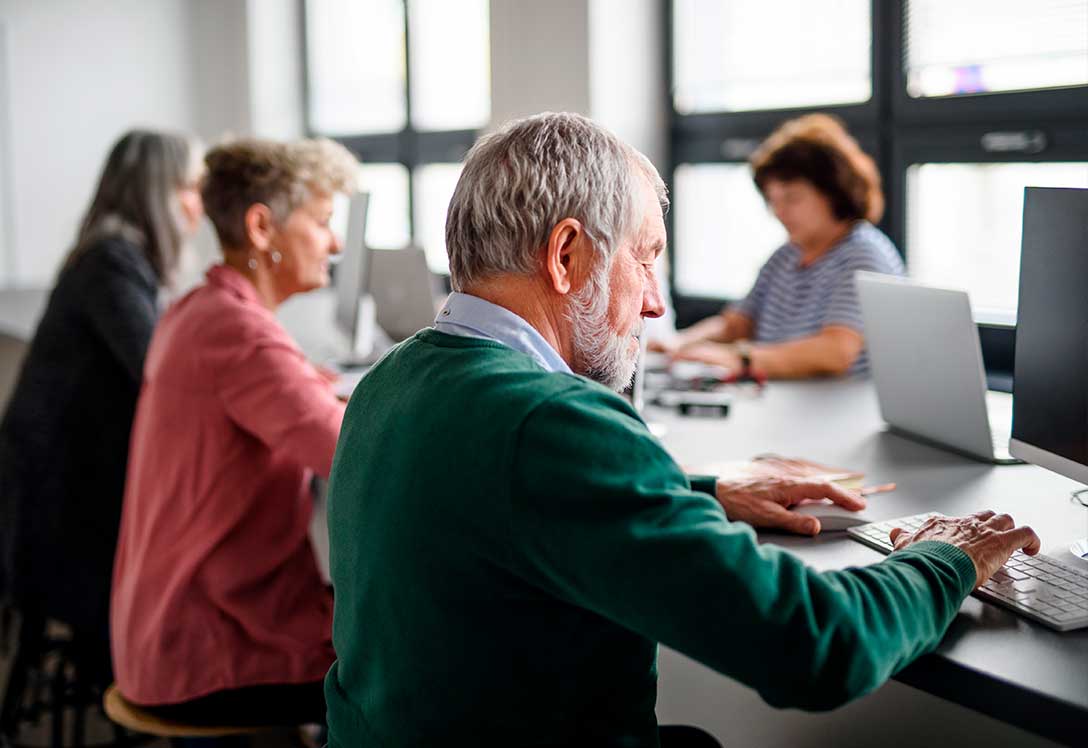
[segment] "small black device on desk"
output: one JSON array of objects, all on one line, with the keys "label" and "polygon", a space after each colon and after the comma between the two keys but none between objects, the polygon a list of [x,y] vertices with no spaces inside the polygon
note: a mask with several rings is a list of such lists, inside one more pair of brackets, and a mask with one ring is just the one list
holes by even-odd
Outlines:
[{"label": "small black device on desk", "polygon": [[677,408],[682,415],[688,415],[703,411],[723,417],[728,415],[733,398],[732,393],[719,390],[663,390],[655,395],[652,402],[657,405],[664,407]]}]

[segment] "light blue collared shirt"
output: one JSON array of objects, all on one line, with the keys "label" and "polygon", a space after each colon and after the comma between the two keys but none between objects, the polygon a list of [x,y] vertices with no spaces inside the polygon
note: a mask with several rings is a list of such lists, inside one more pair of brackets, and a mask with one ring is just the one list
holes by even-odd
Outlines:
[{"label": "light blue collared shirt", "polygon": [[434,328],[440,332],[453,335],[481,338],[498,342],[530,356],[549,372],[572,373],[571,369],[540,333],[521,317],[502,307],[475,296],[454,291],[448,298],[435,320]]}]

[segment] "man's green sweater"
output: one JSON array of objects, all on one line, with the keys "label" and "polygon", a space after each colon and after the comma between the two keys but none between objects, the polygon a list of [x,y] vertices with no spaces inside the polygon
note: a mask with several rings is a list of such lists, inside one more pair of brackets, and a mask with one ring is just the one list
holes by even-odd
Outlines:
[{"label": "man's green sweater", "polygon": [[329,489],[331,568],[335,591],[334,643],[338,656],[326,679],[330,746],[655,746],[656,642],[664,643],[755,689],[773,706],[828,709],[867,692],[937,643],[976,578],[969,556],[951,545],[924,541],[869,567],[819,573],[784,551],[758,544],[750,526],[729,521],[714,498],[693,487],[624,398],[580,376],[546,372],[531,357],[494,342],[424,330],[391,352],[368,374],[351,398],[338,444]]}]

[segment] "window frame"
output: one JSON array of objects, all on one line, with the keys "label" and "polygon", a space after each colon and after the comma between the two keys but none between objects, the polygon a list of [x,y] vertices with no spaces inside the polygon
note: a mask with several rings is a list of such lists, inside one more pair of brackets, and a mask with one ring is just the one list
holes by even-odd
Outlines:
[{"label": "window frame", "polygon": [[417,245],[419,238],[416,216],[416,172],[419,167],[431,164],[461,163],[487,123],[479,129],[421,130],[414,126],[412,120],[412,104],[410,6],[408,0],[400,0],[404,7],[403,17],[405,46],[405,83],[404,87],[405,125],[399,131],[371,134],[326,134],[315,131],[311,119],[311,97],[306,0],[298,0],[301,20],[300,28],[302,56],[302,86],[305,130],[309,137],[326,137],[343,145],[364,163],[395,163],[406,168],[408,177],[407,216],[411,244]]},{"label": "window frame", "polygon": [[[665,178],[671,189],[679,164],[715,162],[743,162],[743,151],[765,138],[781,121],[817,110],[839,116],[877,164],[883,179],[886,207],[880,227],[890,237],[906,260],[906,174],[910,164],[928,162],[969,163],[1023,161],[1063,161],[1088,159],[1088,85],[1044,90],[990,93],[914,100],[907,92],[904,47],[907,0],[870,1],[872,98],[863,104],[685,115],[677,112],[674,103],[673,28],[675,1],[663,2],[664,57],[669,147]],[[676,291],[676,262],[683,257],[684,248],[673,243],[669,256],[669,279],[678,327],[686,327],[735,299],[687,295]],[[986,365],[1010,373],[1015,326],[986,323],[979,325]],[[980,142],[984,133],[1041,130],[1048,144],[1038,153],[987,151]],[[676,237],[671,214],[667,219],[670,237]]]}]

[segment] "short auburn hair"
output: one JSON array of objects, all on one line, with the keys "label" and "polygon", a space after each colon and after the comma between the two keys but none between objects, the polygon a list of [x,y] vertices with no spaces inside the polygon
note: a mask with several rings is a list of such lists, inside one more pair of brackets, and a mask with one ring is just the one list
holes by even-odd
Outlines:
[{"label": "short auburn hair", "polygon": [[841,220],[865,219],[873,223],[879,222],[884,212],[884,200],[879,173],[872,158],[864,152],[838,119],[830,115],[820,113],[807,115],[785,122],[764,141],[749,159],[756,185],[763,195],[767,181],[805,179],[829,199],[835,216]]},{"label": "short auburn hair", "polygon": [[244,217],[250,206],[258,203],[267,205],[276,221],[285,221],[290,213],[308,200],[315,192],[327,194],[351,191],[357,184],[358,161],[345,147],[327,139],[311,139],[288,142],[253,139],[240,139],[214,147],[205,156],[206,172],[201,189],[205,212],[215,228],[220,241],[225,248],[243,248],[248,243]]}]

